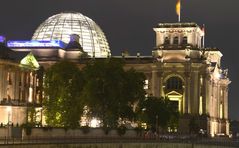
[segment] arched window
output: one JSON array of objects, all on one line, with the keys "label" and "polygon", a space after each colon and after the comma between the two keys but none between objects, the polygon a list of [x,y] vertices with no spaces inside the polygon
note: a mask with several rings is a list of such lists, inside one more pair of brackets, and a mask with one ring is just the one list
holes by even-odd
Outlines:
[{"label": "arched window", "polygon": [[183,39],[182,44],[188,44],[188,41],[186,36],[184,36]]},{"label": "arched window", "polygon": [[164,44],[169,45],[170,43],[169,37],[165,37],[164,42]]},{"label": "arched window", "polygon": [[174,37],[173,44],[179,44],[179,38],[178,37]]},{"label": "arched window", "polygon": [[179,77],[171,77],[167,80],[166,84],[166,88],[172,90],[178,90],[182,89],[182,84],[183,86],[182,81]]}]

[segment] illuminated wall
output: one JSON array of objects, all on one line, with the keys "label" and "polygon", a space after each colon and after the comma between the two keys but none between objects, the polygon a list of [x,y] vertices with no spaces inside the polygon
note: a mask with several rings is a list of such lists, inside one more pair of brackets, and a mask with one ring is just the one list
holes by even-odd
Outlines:
[{"label": "illuminated wall", "polygon": [[23,59],[21,63],[17,63],[10,60],[4,60],[0,59],[0,115],[1,113],[0,119],[0,123],[6,124],[9,123],[16,125],[16,124],[20,125],[26,122],[27,118],[27,107],[31,107],[32,104],[37,107],[41,107],[41,103],[42,99],[41,94],[41,76],[37,75],[37,71],[34,66],[39,66],[36,61],[32,61],[28,59],[30,54]]},{"label": "illuminated wall", "polygon": [[[163,23],[165,24],[160,24],[154,29],[156,33],[156,47],[152,52],[154,58],[154,62],[142,58],[140,62],[136,64],[126,64],[127,69],[133,68],[139,71],[144,72],[148,80],[146,92],[150,95],[158,97],[163,96],[167,96],[173,101],[178,101],[178,109],[181,114],[181,128],[181,132],[187,131],[189,127],[184,123],[189,123],[190,116],[195,116],[202,130],[206,130],[210,136],[214,136],[217,134],[222,134],[229,135],[228,110],[228,86],[231,82],[229,79],[227,70],[221,69],[221,60],[222,54],[219,49],[213,48],[203,48],[203,42],[204,34],[199,26],[194,23]],[[169,82],[170,78],[179,78],[181,87],[177,87],[179,83],[178,79],[173,79]]]}]

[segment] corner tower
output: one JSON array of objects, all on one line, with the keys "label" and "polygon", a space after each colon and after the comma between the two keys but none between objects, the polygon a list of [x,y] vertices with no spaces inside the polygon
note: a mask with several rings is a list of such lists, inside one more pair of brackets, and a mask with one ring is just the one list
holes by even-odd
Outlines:
[{"label": "corner tower", "polygon": [[152,95],[158,97],[162,96],[167,97],[173,102],[178,109],[181,115],[182,115],[179,124],[179,132],[186,132],[185,128],[189,131],[189,123],[192,117],[196,117],[199,125],[199,128],[205,131],[211,136],[221,133],[227,135],[229,134],[228,111],[228,86],[231,82],[228,77],[228,71],[221,68],[221,60],[222,54],[218,48],[204,48],[204,28],[200,28],[196,23],[160,23],[153,29],[156,33],[156,46],[152,52],[154,60],[152,65],[151,86],[152,84],[151,91]]},{"label": "corner tower", "polygon": [[[195,23],[161,23],[157,25],[157,26],[154,30],[156,34],[156,47],[153,51],[153,55],[158,58],[161,58],[164,54],[164,58],[160,60],[173,61],[184,61],[191,56],[193,58],[200,58],[201,54],[200,49],[204,48],[204,31]],[[193,54],[189,55],[191,49],[196,49],[198,50],[194,50]],[[177,53],[177,56],[174,54]]]}]

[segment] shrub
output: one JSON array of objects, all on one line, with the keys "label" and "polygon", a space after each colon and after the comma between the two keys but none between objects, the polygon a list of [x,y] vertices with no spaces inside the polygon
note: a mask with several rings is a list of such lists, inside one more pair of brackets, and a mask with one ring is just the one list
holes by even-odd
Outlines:
[{"label": "shrub", "polygon": [[117,130],[118,135],[121,136],[125,134],[126,132],[126,127],[123,125],[122,125],[118,127]]},{"label": "shrub", "polygon": [[49,126],[45,126],[47,127],[42,127],[42,130],[45,131],[51,131],[53,128]]},{"label": "shrub", "polygon": [[84,134],[86,134],[90,132],[90,127],[88,126],[82,126],[81,129]]},{"label": "shrub", "polygon": [[27,124],[23,124],[22,126],[25,130],[27,136],[31,135],[32,129],[33,126],[34,128],[34,124],[30,123],[25,123]]},{"label": "shrub", "polygon": [[64,131],[67,132],[69,128],[70,127],[64,127]]},{"label": "shrub", "polygon": [[136,131],[136,132],[138,136],[142,136],[144,130],[145,129],[141,127],[137,127],[133,129]]},{"label": "shrub", "polygon": [[108,135],[111,129],[108,127],[103,127],[103,132],[104,130],[105,135]]}]

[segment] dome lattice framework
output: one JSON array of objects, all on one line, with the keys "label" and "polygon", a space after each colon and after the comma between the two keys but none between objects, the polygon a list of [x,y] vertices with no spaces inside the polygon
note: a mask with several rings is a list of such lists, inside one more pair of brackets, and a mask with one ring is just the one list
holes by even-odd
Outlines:
[{"label": "dome lattice framework", "polygon": [[80,13],[74,13],[62,13],[54,15],[50,17],[46,20],[38,27],[33,35],[32,40],[61,40],[67,44],[70,40],[70,34],[77,34],[81,37],[79,41],[82,46],[84,51],[88,53],[91,57],[93,54],[97,57],[107,56],[110,52],[109,46],[106,38],[103,32],[99,26],[91,19],[85,16]]}]

